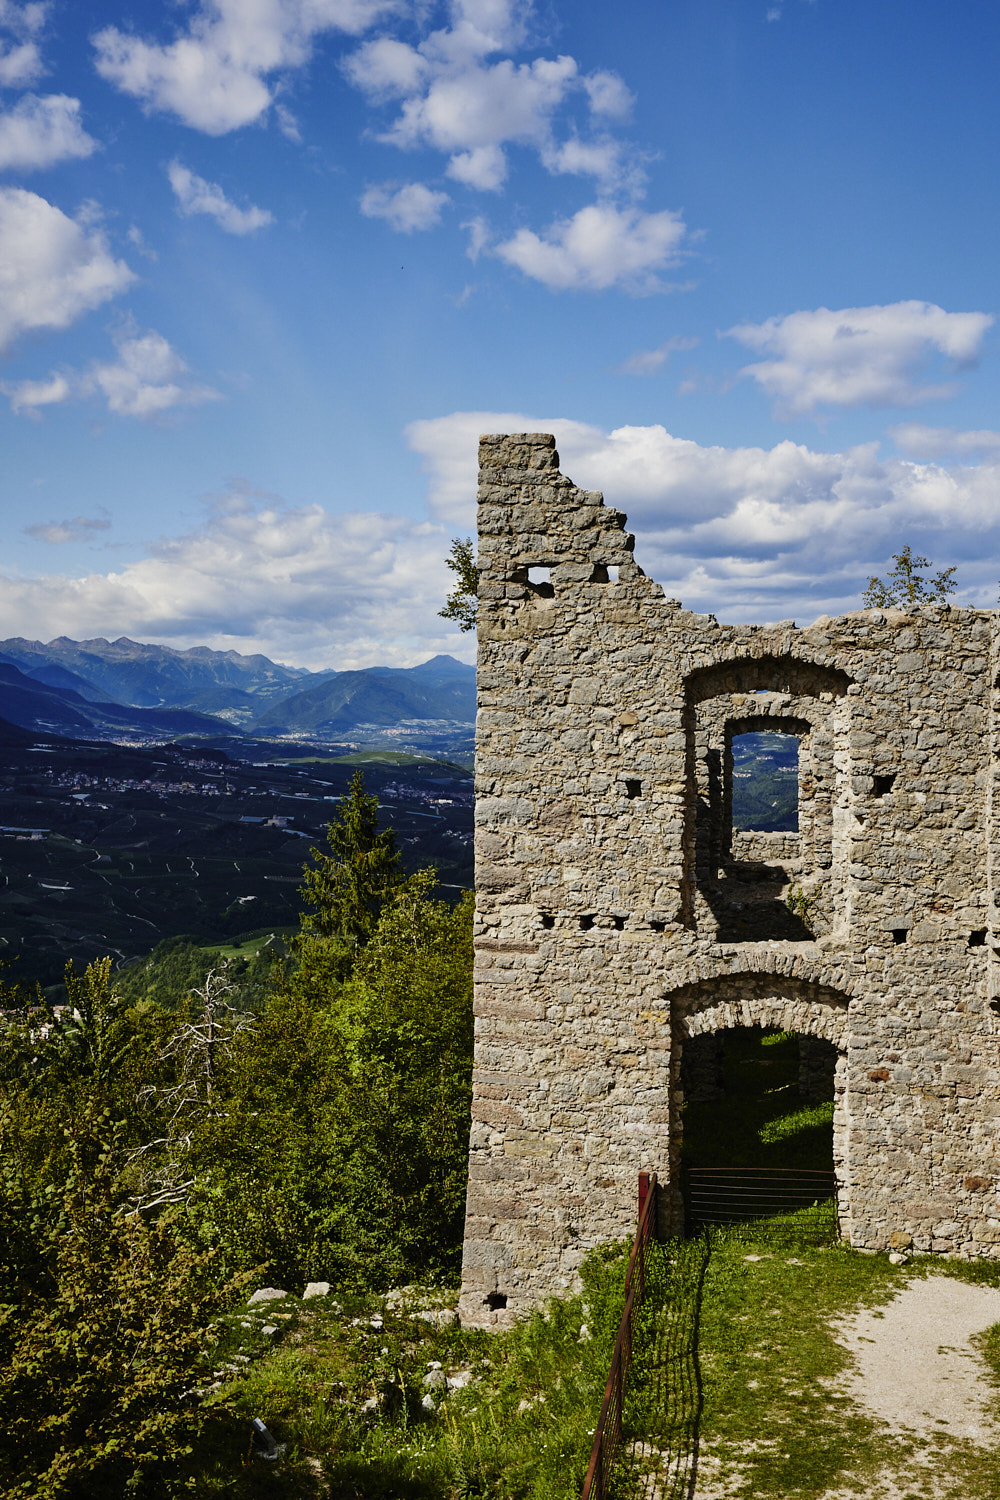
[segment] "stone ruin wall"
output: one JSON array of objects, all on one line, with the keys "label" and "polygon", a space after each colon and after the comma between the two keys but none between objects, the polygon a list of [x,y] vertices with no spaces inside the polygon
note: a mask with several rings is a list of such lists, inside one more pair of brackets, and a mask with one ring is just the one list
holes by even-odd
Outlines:
[{"label": "stone ruin wall", "polygon": [[[469,1322],[504,1324],[545,1297],[573,1287],[582,1255],[595,1243],[633,1232],[638,1171],[659,1172],[664,1229],[678,1228],[681,1062],[685,1041],[735,1025],[778,1026],[837,1046],[835,1143],[844,1234],[856,1248],[881,1249],[907,1235],[918,1250],[1000,1256],[997,1147],[999,1014],[995,910],[998,632],[995,613],[942,606],[858,612],[808,625],[727,626],[667,599],[634,561],[624,515],[562,475],[551,435],[485,436],[480,446],[477,791],[476,1047],[462,1313]],[[799,735],[799,834],[731,834],[732,736],[766,728]],[[788,892],[800,893],[800,916],[788,910]]]}]

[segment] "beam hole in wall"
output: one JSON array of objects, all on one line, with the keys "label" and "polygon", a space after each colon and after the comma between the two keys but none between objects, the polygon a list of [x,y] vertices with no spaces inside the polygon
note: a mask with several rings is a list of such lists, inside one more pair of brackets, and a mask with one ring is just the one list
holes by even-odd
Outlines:
[{"label": "beam hole in wall", "polygon": [[973,930],[969,935],[967,947],[971,948],[976,947],[982,947],[986,945],[987,931],[986,929]]},{"label": "beam hole in wall", "polygon": [[554,590],[551,580],[549,567],[537,566],[531,566],[526,569],[528,586],[540,597],[554,597]]},{"label": "beam hole in wall", "polygon": [[634,799],[640,797],[642,793],[642,784],[641,780],[633,779],[626,779],[625,784],[626,794],[629,799]]},{"label": "beam hole in wall", "polygon": [[896,773],[882,773],[874,775],[873,780],[874,784],[873,791],[874,798],[879,798],[883,797],[892,791],[894,783],[896,779]]},{"label": "beam hole in wall", "polygon": [[487,1295],[485,1300],[485,1304],[490,1310],[495,1311],[507,1308],[507,1295],[499,1292],[494,1292]]},{"label": "beam hole in wall", "polygon": [[620,931],[624,930],[625,924],[625,918],[621,916],[614,916],[613,919],[615,930]]},{"label": "beam hole in wall", "polygon": [[591,914],[580,915],[579,922],[579,926],[581,930],[589,930],[593,928],[594,924],[594,916]]},{"label": "beam hole in wall", "polygon": [[652,932],[663,932],[665,929],[665,923],[660,920],[649,920],[649,926]]},{"label": "beam hole in wall", "polygon": [[547,930],[554,928],[555,922],[555,918],[553,914],[549,913],[542,913],[540,918],[542,927]]},{"label": "beam hole in wall", "polygon": [[900,945],[907,942],[909,929],[905,928],[892,929],[892,937],[894,945]]}]

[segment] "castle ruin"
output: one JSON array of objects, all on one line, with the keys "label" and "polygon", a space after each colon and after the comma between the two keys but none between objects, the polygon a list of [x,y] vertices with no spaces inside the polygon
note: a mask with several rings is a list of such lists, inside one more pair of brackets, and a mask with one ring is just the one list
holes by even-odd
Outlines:
[{"label": "castle ruin", "polygon": [[[834,1145],[842,1235],[855,1247],[877,1250],[911,1240],[917,1250],[1000,1256],[997,1145],[1000,1095],[996,888],[1000,822],[996,613],[938,605],[904,611],[865,609],[798,629],[793,624],[725,626],[666,597],[634,561],[625,516],[563,475],[551,435],[484,436],[480,444],[477,777],[476,1045],[461,1315],[472,1323],[506,1323],[547,1296],[572,1288],[582,1256],[592,1244],[632,1233],[638,1172],[658,1171],[665,1232],[680,1228],[679,1156],[683,1058],[702,1038],[734,1026],[776,1027],[823,1041],[834,1058]],[[734,833],[731,818],[733,736],[768,729],[799,738],[799,832]]]}]

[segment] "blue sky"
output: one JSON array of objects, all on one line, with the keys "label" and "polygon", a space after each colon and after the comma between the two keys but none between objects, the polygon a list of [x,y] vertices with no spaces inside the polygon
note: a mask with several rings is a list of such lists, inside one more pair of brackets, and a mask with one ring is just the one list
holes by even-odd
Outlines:
[{"label": "blue sky", "polygon": [[675,597],[727,620],[809,619],[857,606],[864,583],[904,542],[957,572],[959,602],[994,606],[1000,577],[998,362],[998,9],[978,0],[646,0],[613,7],[588,0],[159,0],[0,0],[0,515],[0,636],[104,635],[255,651],[311,667],[416,662],[439,650],[471,658],[472,642],[439,618],[449,538],[474,528],[475,441],[480,430],[555,430],[566,472],[628,512],[641,564]]}]

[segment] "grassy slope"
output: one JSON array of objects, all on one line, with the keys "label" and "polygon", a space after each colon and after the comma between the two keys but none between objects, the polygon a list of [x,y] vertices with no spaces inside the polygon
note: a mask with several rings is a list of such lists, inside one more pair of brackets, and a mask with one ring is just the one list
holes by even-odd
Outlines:
[{"label": "grassy slope", "polygon": [[[506,1335],[431,1327],[411,1310],[454,1302],[444,1290],[416,1295],[409,1312],[389,1311],[380,1301],[343,1308],[293,1298],[226,1319],[222,1376],[194,1478],[195,1495],[383,1500],[574,1500],[579,1495],[618,1313],[625,1251],[609,1247],[595,1258],[584,1295],[562,1301]],[[699,1241],[663,1246],[651,1270],[644,1348],[629,1414],[640,1441],[633,1451],[634,1475],[655,1467],[659,1500],[688,1500],[699,1473],[699,1493],[743,1499],[818,1500],[832,1491],[868,1496],[878,1475],[900,1474],[900,1496],[1000,1500],[1000,1456],[943,1435],[929,1442],[890,1435],[837,1389],[849,1359],[832,1334],[830,1322],[888,1300],[913,1274],[953,1274],[1000,1284],[999,1266],[918,1260],[903,1267],[835,1245],[790,1247],[744,1233],[717,1232],[707,1247]],[[741,1137],[746,1156],[753,1137],[763,1158],[822,1166],[829,1158],[829,1108],[803,1105],[794,1083],[798,1063],[793,1039],[752,1032],[732,1036],[726,1055],[728,1098],[687,1110],[687,1146],[705,1161]],[[245,1460],[250,1421],[259,1414],[289,1450],[278,1466]],[[469,1370],[472,1383],[439,1397],[433,1414],[422,1409],[423,1378],[435,1360],[450,1374]],[[982,1341],[989,1366],[1000,1385],[1000,1325]],[[641,1492],[623,1481],[620,1497]],[[264,1321],[280,1331],[263,1336]]]}]

